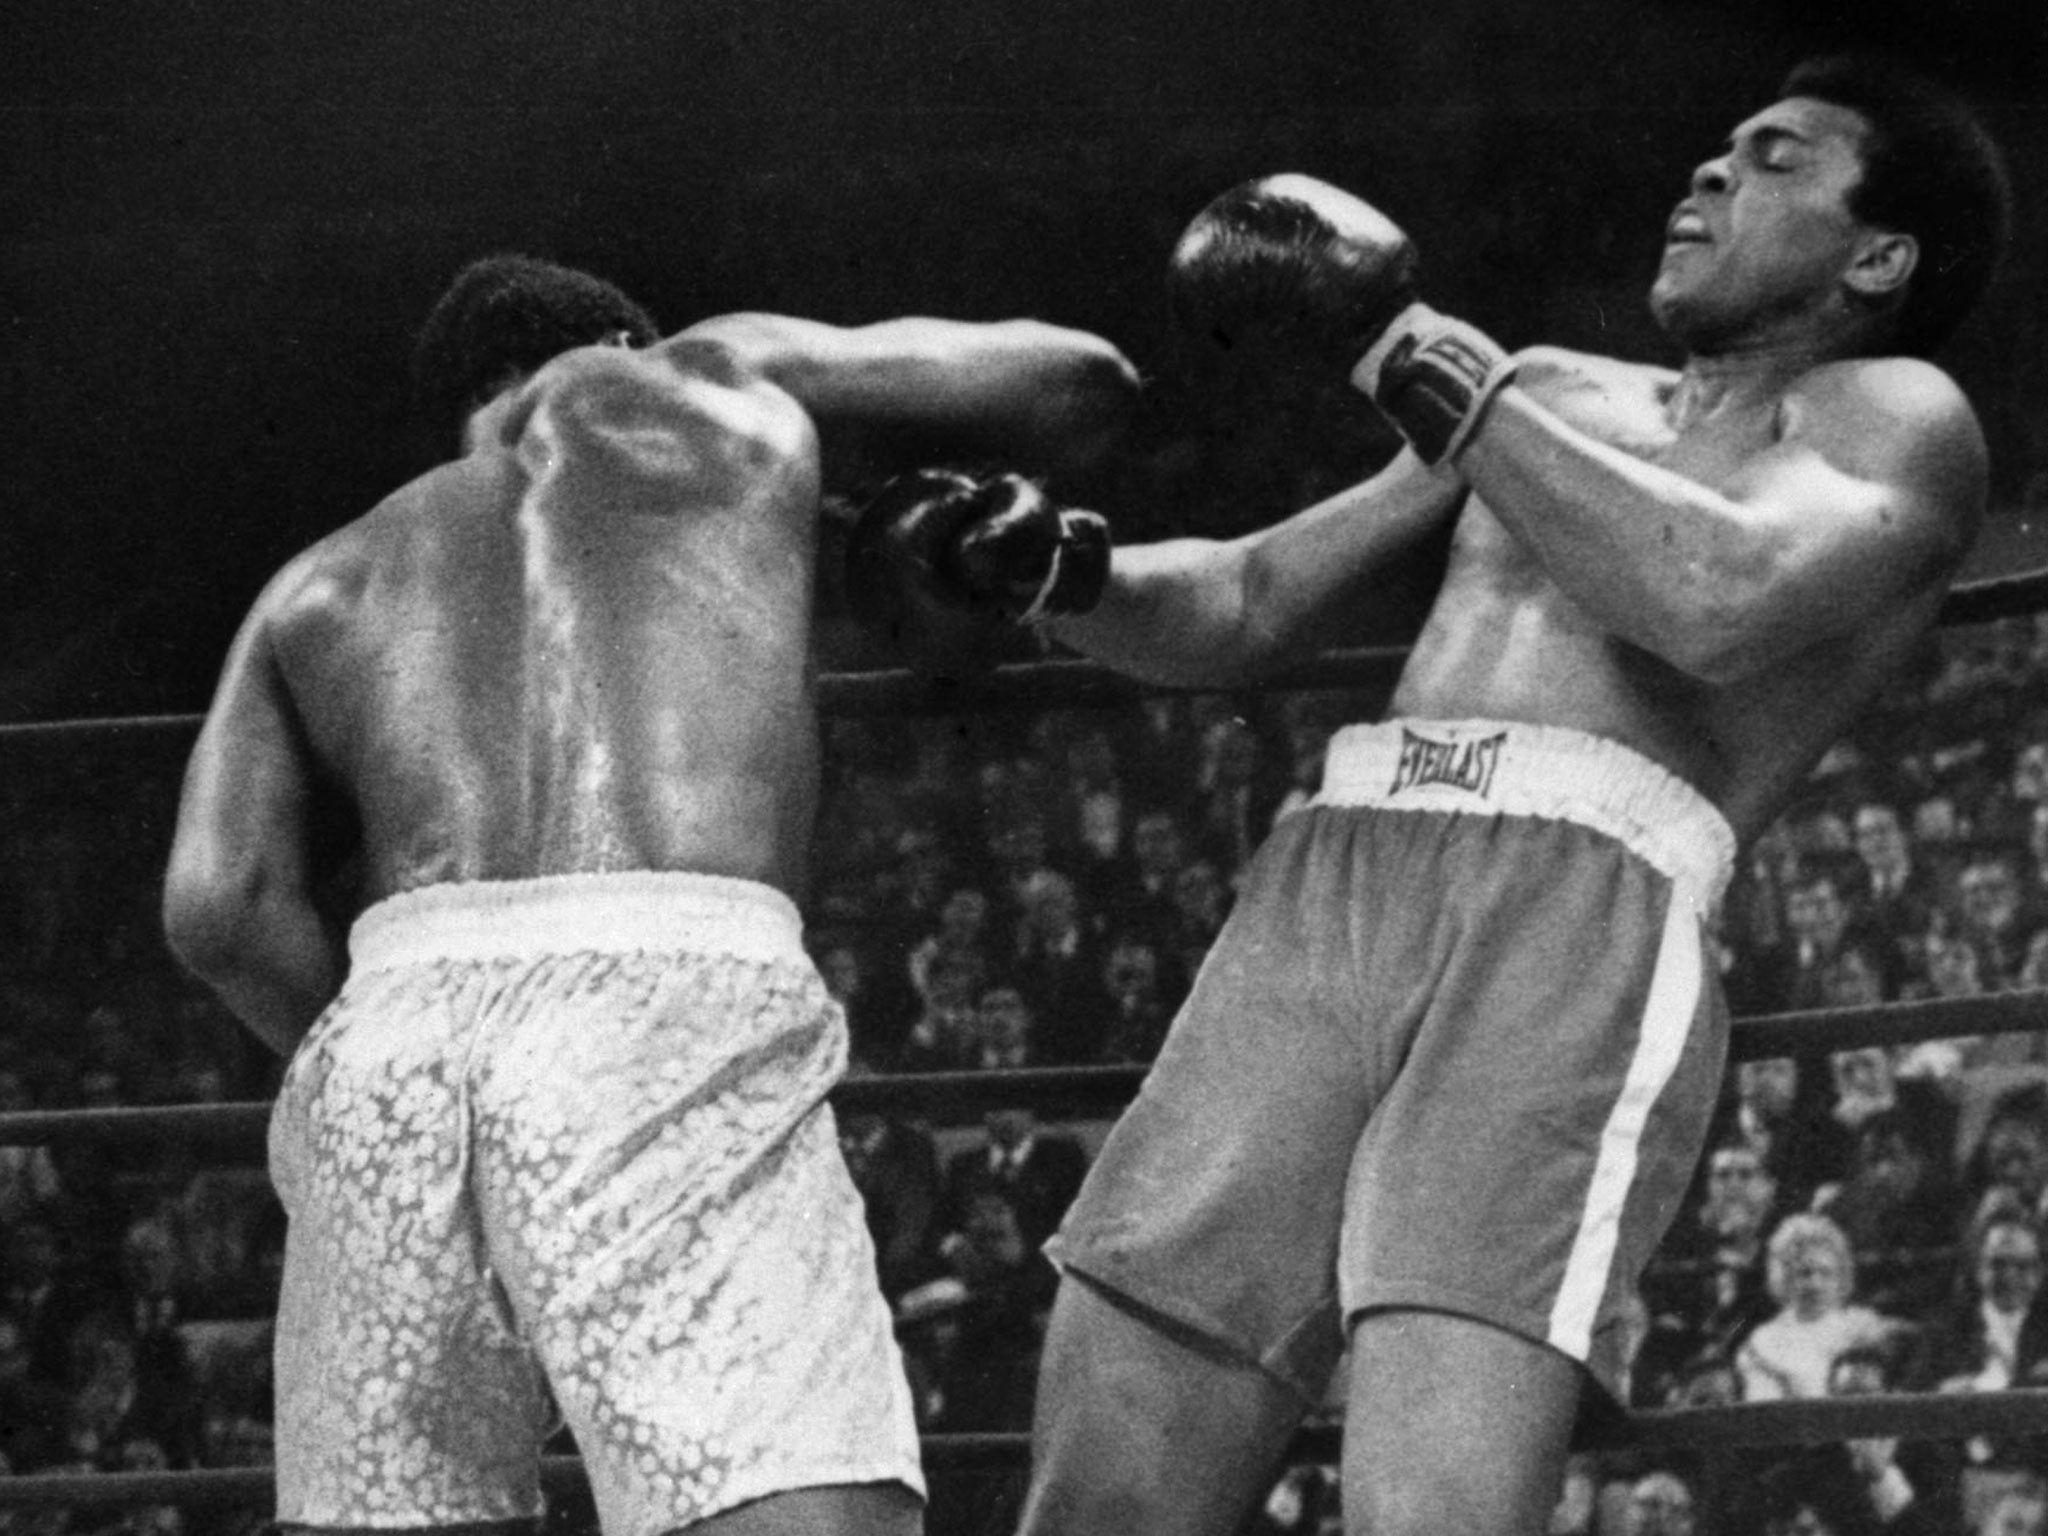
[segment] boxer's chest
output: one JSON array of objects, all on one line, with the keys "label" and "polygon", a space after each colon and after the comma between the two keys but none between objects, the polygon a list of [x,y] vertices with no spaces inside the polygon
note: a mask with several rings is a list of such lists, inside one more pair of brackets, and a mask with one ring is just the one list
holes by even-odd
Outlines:
[{"label": "boxer's chest", "polygon": [[1678,376],[1664,371],[1594,360],[1569,374],[1542,382],[1536,397],[1572,426],[1601,442],[1711,488],[1721,489],[1736,473],[1783,435],[1780,407],[1774,400],[1722,411],[1681,424],[1672,404]]}]

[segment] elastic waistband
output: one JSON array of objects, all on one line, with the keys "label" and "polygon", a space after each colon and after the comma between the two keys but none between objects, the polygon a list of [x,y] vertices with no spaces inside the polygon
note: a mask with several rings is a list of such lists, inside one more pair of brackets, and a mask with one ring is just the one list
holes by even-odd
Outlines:
[{"label": "elastic waistband", "polygon": [[1341,728],[1330,739],[1318,804],[1536,817],[1571,822],[1611,836],[1673,881],[1703,914],[1714,910],[1731,877],[1736,845],[1733,831],[1718,809],[1683,780],[1623,744],[1570,729],[1486,720],[1395,720]]},{"label": "elastic waistband", "polygon": [[359,972],[421,962],[536,957],[574,953],[685,953],[767,961],[804,958],[801,917],[793,901],[778,889],[743,879],[684,872],[622,872],[434,885],[400,893],[369,907],[352,925],[349,942],[352,970]]}]

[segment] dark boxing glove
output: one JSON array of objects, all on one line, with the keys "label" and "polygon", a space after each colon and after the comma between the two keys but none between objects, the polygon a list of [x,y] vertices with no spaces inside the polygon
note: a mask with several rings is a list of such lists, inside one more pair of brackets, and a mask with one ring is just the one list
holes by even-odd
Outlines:
[{"label": "dark boxing glove", "polygon": [[922,470],[891,479],[859,512],[848,550],[849,591],[857,615],[872,625],[900,624],[903,611],[934,603],[946,609],[996,617],[1012,625],[1033,625],[1056,614],[1085,612],[1097,602],[1107,579],[1111,545],[1107,522],[1096,513],[1056,507],[1033,482],[1014,474],[979,477],[946,470]]},{"label": "dark boxing glove", "polygon": [[1491,395],[1513,376],[1512,363],[1483,333],[1431,311],[1416,298],[1417,253],[1408,236],[1376,209],[1342,190],[1305,175],[1283,174],[1245,183],[1218,198],[1200,213],[1177,244],[1168,270],[1169,299],[1182,330],[1226,350],[1290,352],[1313,366],[1340,368],[1392,421],[1425,461],[1434,464],[1455,455],[1475,428]]}]

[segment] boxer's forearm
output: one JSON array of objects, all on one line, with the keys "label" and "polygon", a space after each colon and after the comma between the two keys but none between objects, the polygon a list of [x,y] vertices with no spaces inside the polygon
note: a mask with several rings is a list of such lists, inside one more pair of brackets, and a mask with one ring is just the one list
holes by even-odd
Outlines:
[{"label": "boxer's forearm", "polygon": [[246,909],[197,916],[189,912],[168,923],[173,948],[185,965],[210,988],[247,1028],[280,1054],[289,1057],[306,1031],[337,993],[343,976],[343,945],[308,900],[268,899]]},{"label": "boxer's forearm", "polygon": [[1172,686],[1227,686],[1242,680],[1257,665],[1245,616],[1245,551],[1240,545],[1185,539],[1117,549],[1112,558],[1110,578],[1097,605],[1088,614],[1059,616],[1047,626],[1057,640],[1102,663],[1141,680]]},{"label": "boxer's forearm", "polygon": [[247,968],[218,978],[208,983],[227,1007],[256,1036],[282,1057],[290,1058],[309,1029],[337,993],[340,977],[331,970],[288,962],[270,970]]},{"label": "boxer's forearm", "polygon": [[735,314],[704,322],[684,335],[730,346],[744,364],[779,384],[822,422],[932,430],[963,435],[986,451],[1052,471],[1077,469],[1099,457],[1127,425],[1140,383],[1135,369],[1113,345],[1092,334],[1029,320],[977,323],[913,317],[848,328],[779,315]]},{"label": "boxer's forearm", "polygon": [[1112,666],[1151,681],[1181,686],[1232,686],[1253,682],[1336,642],[1366,619],[1390,568],[1428,536],[1439,531],[1463,502],[1464,486],[1454,475],[1431,473],[1405,452],[1379,474],[1275,525],[1230,542],[1183,540],[1117,549],[1108,588],[1092,613],[1057,619],[1052,632],[1062,641]]},{"label": "boxer's forearm", "polygon": [[1485,424],[1458,460],[1458,469],[1491,511],[1532,552],[1559,587],[1604,627],[1681,666],[1704,665],[1699,648],[1727,637],[1726,611],[1746,590],[1745,574],[1765,565],[1766,543],[1741,505],[1691,479],[1596,441],[1560,420],[1519,390],[1509,388],[1492,402]]}]

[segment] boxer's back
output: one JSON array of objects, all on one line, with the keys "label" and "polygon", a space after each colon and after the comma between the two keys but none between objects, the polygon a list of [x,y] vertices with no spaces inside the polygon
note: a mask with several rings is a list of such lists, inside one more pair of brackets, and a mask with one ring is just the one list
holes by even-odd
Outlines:
[{"label": "boxer's back", "polygon": [[817,744],[810,688],[810,634],[818,491],[816,439],[804,412],[782,391],[739,374],[716,347],[676,345],[648,352],[585,348],[550,363],[513,399],[494,442],[414,483],[292,564],[264,598],[272,650],[313,751],[360,815],[368,900],[422,884],[600,870],[689,869],[799,886],[816,793]]}]

